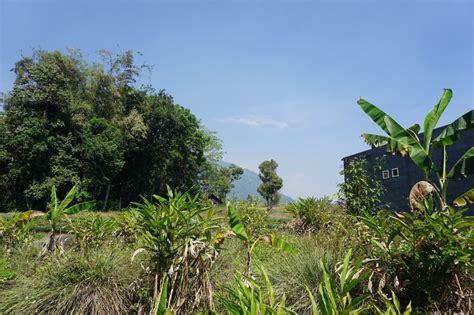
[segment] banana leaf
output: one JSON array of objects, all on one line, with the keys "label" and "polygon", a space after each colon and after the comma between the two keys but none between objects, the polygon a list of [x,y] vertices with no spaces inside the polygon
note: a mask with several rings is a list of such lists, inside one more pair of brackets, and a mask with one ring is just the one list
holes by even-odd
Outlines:
[{"label": "banana leaf", "polygon": [[471,147],[455,164],[451,169],[448,174],[447,177],[450,179],[459,180],[457,179],[462,179],[470,175],[474,174],[474,147]]},{"label": "banana leaf", "polygon": [[433,131],[437,124],[440,117],[448,105],[452,97],[452,90],[448,89],[445,89],[443,94],[439,102],[434,107],[427,115],[424,122],[424,146],[426,151],[429,151]]},{"label": "banana leaf", "polygon": [[446,127],[433,141],[436,146],[440,147],[444,145],[450,145],[457,141],[460,137],[463,132],[470,129],[474,128],[474,110],[472,110],[457,119]]},{"label": "banana leaf", "polygon": [[235,208],[228,201],[227,205],[228,213],[229,224],[231,229],[236,235],[236,236],[245,241],[248,241],[248,236],[244,227],[244,226],[236,212]]},{"label": "banana leaf", "polygon": [[474,204],[474,188],[471,188],[469,191],[465,192],[465,193],[454,200],[454,205],[458,207],[463,207],[467,205]]},{"label": "banana leaf", "polygon": [[417,136],[413,134],[413,132],[402,128],[397,122],[393,120],[390,116],[385,116],[385,123],[390,133],[391,138],[394,139],[402,144],[407,146],[409,152],[409,156],[417,166],[424,170],[428,172],[435,168],[434,164],[429,154],[421,144],[419,141]]}]

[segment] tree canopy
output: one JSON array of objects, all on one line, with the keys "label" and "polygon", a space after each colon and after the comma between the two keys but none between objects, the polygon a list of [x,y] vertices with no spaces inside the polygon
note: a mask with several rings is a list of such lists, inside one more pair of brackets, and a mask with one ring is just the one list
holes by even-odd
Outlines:
[{"label": "tree canopy", "polygon": [[203,128],[199,119],[189,110],[175,103],[174,99],[163,90],[157,91],[148,86],[138,86],[137,82],[146,66],[136,64],[132,51],[117,54],[101,50],[102,61],[94,63],[85,61],[77,50],[66,53],[37,50],[30,56],[21,58],[15,65],[13,70],[16,76],[12,90],[3,95],[4,111],[0,113],[0,195],[4,196],[0,201],[0,210],[44,208],[53,184],[61,194],[78,184],[83,198],[97,199],[103,208],[117,208],[139,199],[140,195],[161,194],[166,193],[166,185],[183,190],[197,187],[209,154],[219,154],[220,146],[214,135]]},{"label": "tree canopy", "polygon": [[273,160],[268,160],[262,162],[259,166],[260,171],[259,176],[262,182],[262,184],[258,187],[258,191],[266,201],[268,211],[272,209],[274,205],[278,204],[280,197],[279,191],[283,186],[283,180],[277,175],[276,171],[278,164]]}]

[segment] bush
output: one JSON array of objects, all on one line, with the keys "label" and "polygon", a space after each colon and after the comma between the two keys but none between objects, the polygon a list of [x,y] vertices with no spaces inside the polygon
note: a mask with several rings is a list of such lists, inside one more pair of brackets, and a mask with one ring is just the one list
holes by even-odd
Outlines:
[{"label": "bush", "polygon": [[344,183],[339,184],[339,190],[338,194],[339,202],[344,205],[347,211],[352,214],[357,215],[368,212],[374,214],[384,207],[381,203],[381,197],[384,193],[384,188],[379,174],[382,169],[382,166],[384,162],[384,158],[377,159],[373,169],[369,169],[366,157],[357,157],[348,161],[344,169],[339,173],[344,176]]},{"label": "bush", "polygon": [[268,211],[266,209],[257,207],[251,202],[242,201],[236,203],[235,207],[240,218],[250,239],[253,240],[257,238],[263,234],[266,231],[269,215]]},{"label": "bush", "polygon": [[91,213],[86,213],[88,214],[77,217],[70,221],[69,228],[69,232],[75,236],[79,246],[83,248],[94,247],[98,247],[102,244],[112,239],[119,234],[119,224],[116,218],[111,217],[107,217],[101,214]]},{"label": "bush", "polygon": [[120,247],[107,247],[88,252],[76,251],[69,252],[65,255],[52,255],[39,266],[31,277],[21,277],[13,287],[0,293],[0,313],[29,314],[37,313],[60,314],[120,314],[127,313],[133,301],[140,270],[135,266],[130,264],[131,251]]},{"label": "bush", "polygon": [[298,200],[287,205],[286,210],[294,219],[290,222],[288,226],[292,231],[300,233],[309,233],[322,230],[327,231],[334,229],[338,230],[344,227],[348,222],[353,220],[350,216],[346,214],[344,210],[341,206],[333,204],[331,199],[327,197],[318,198],[312,197],[300,198]]},{"label": "bush", "polygon": [[[440,309],[448,310],[468,308],[469,297],[464,293],[472,289],[472,281],[465,277],[472,269],[472,244],[474,243],[473,218],[465,216],[460,212],[450,208],[445,211],[426,212],[422,215],[410,213],[399,213],[389,216],[373,216],[367,215],[361,219],[368,229],[366,237],[370,240],[372,245],[369,249],[370,254],[378,260],[378,266],[375,270],[377,277],[381,283],[380,287],[386,291],[393,290],[400,298],[401,303],[407,305],[411,300],[413,307],[430,307],[432,311]],[[459,280],[466,279],[468,283],[463,283]]]}]

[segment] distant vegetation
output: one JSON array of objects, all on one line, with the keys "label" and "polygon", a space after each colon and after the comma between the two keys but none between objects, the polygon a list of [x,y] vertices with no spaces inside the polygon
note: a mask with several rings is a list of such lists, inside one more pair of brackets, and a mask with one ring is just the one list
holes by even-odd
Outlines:
[{"label": "distant vegetation", "polygon": [[[212,133],[205,131],[194,115],[174,102],[168,94],[134,86],[134,79],[142,68],[134,65],[131,52],[115,56],[105,52],[104,64],[87,64],[76,54],[38,51],[33,58],[24,58],[14,66],[17,77],[14,88],[6,98],[6,110],[0,118],[0,190],[3,209],[27,209],[0,214],[0,314],[308,314],[420,314],[432,312],[472,313],[474,221],[460,209],[446,203],[445,194],[449,181],[474,174],[472,148],[457,162],[449,163],[445,153],[438,167],[432,158],[433,145],[445,148],[474,126],[473,110],[462,116],[432,140],[431,133],[450,99],[452,91],[446,90],[441,100],[425,118],[423,140],[418,139],[419,127],[403,128],[379,108],[361,99],[358,104],[388,135],[365,135],[365,140],[375,145],[384,145],[391,152],[408,156],[425,172],[426,179],[414,185],[410,194],[411,212],[386,211],[379,205],[380,184],[360,160],[348,164],[346,182],[340,185],[338,201],[328,197],[301,198],[283,207],[276,205],[283,182],[276,172],[278,164],[272,160],[260,164],[261,192],[266,204],[252,198],[216,206],[210,202],[212,196],[225,197],[243,172],[240,167],[219,165],[221,152],[219,142]],[[455,201],[459,207],[474,202],[473,188]],[[128,205],[121,211],[91,211]]]}]

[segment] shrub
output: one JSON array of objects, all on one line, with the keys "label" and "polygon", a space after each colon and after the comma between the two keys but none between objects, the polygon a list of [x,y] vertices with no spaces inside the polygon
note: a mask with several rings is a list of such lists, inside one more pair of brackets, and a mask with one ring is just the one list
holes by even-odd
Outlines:
[{"label": "shrub", "polygon": [[386,217],[365,215],[361,219],[368,229],[368,237],[373,245],[369,250],[373,257],[378,259],[379,265],[375,270],[381,283],[385,290],[394,290],[399,297],[401,302],[406,305],[411,301],[414,307],[431,307],[435,305],[439,308],[450,309],[457,308],[461,309],[469,303],[469,298],[463,294],[463,290],[459,281],[468,270],[472,270],[472,246],[474,239],[473,227],[474,223],[473,218],[464,216],[462,212],[449,208],[445,211],[424,212],[424,215],[409,213],[400,213]]},{"label": "shrub", "polygon": [[131,251],[120,247],[108,247],[87,252],[77,251],[72,251],[64,255],[52,255],[39,266],[31,277],[20,277],[15,286],[0,293],[0,313],[28,314],[37,313],[60,314],[120,314],[127,313],[133,301],[135,290],[139,277],[139,269],[130,264]]},{"label": "shrub", "polygon": [[238,274],[234,276],[236,286],[232,287],[223,287],[221,292],[217,293],[217,299],[219,302],[221,307],[230,314],[252,315],[257,314],[297,314],[292,310],[285,306],[286,299],[284,294],[279,301],[275,298],[274,291],[267,274],[263,268],[259,268],[259,274],[263,285],[258,284],[253,278],[243,276]]},{"label": "shrub", "polygon": [[113,239],[113,237],[118,235],[119,231],[119,223],[114,217],[105,217],[104,215],[93,213],[87,213],[87,215],[78,217],[73,220],[70,220],[69,228],[69,232],[75,236],[78,243],[82,248],[94,247],[98,247],[107,241]]},{"label": "shrub", "polygon": [[[170,275],[168,301],[167,306],[177,312],[190,312],[202,302],[212,305],[212,287],[210,286],[208,274],[218,254],[212,243],[212,233],[220,227],[217,223],[219,218],[215,217],[211,208],[203,206],[199,199],[199,195],[192,196],[188,193],[173,192],[170,188],[166,199],[155,195],[152,201],[143,198],[143,204],[136,204],[137,209],[136,226],[137,237],[142,247],[134,253],[133,258],[140,252],[145,251],[152,255],[152,269],[155,275],[156,283],[161,283],[166,272]],[[157,287],[153,295],[157,295]],[[152,308],[156,309],[157,305]]]},{"label": "shrub", "polygon": [[266,209],[257,207],[253,204],[249,202],[242,201],[236,203],[235,206],[237,212],[241,220],[250,239],[255,239],[262,235],[265,231],[267,227],[268,220],[269,214]]},{"label": "shrub", "polygon": [[354,221],[352,217],[347,214],[341,206],[333,204],[331,199],[327,197],[318,198],[312,197],[300,198],[296,201],[289,204],[285,209],[291,214],[294,219],[287,225],[292,231],[300,233],[310,233],[318,231],[325,232],[329,232],[333,231],[345,234],[343,230]]},{"label": "shrub", "polygon": [[376,161],[373,169],[368,168],[367,161],[364,157],[356,157],[355,159],[348,160],[346,168],[339,173],[344,176],[345,182],[338,185],[339,189],[338,196],[340,203],[344,205],[347,211],[352,214],[358,215],[366,212],[374,214],[384,207],[381,204],[381,197],[384,193],[384,189],[379,175],[384,161],[383,158]]}]

